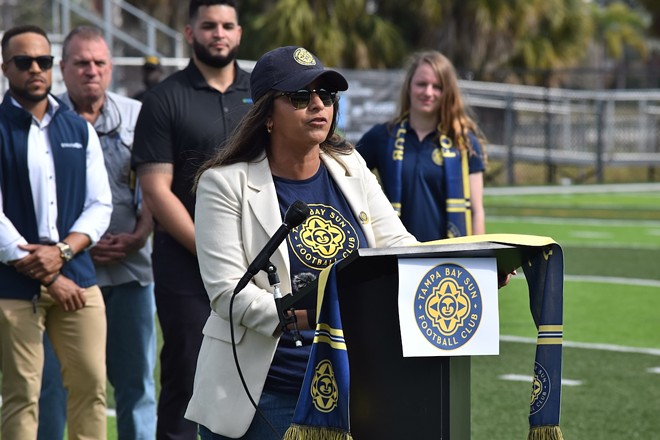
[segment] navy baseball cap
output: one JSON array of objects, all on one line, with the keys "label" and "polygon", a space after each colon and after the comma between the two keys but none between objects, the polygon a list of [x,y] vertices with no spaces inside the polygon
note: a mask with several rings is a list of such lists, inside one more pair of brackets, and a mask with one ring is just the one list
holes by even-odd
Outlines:
[{"label": "navy baseball cap", "polygon": [[300,90],[318,78],[322,78],[325,87],[333,91],[345,91],[349,87],[346,79],[338,72],[326,69],[317,57],[302,47],[294,46],[287,46],[274,49],[261,56],[253,68],[250,79],[252,100],[256,102],[270,90],[275,90],[283,92],[294,92]]}]

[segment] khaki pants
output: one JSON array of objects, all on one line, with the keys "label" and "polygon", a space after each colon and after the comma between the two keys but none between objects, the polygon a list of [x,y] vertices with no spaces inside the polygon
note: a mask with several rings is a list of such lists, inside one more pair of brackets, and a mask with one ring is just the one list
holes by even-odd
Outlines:
[{"label": "khaki pants", "polygon": [[86,306],[74,312],[64,312],[43,287],[34,311],[32,302],[23,300],[0,299],[0,367],[2,371],[2,412],[1,439],[33,439],[37,438],[38,416],[38,405],[44,359],[43,348],[43,333],[46,328],[62,367],[62,378],[69,395],[67,406],[69,439],[81,440],[86,439],[101,440],[106,439],[106,395],[105,391],[106,377],[105,357],[106,343],[106,321],[105,308],[101,291],[96,285],[86,290]]}]

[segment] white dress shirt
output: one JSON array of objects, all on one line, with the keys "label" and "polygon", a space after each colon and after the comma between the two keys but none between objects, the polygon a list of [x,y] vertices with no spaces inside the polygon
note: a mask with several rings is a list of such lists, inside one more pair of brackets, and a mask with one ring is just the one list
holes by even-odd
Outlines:
[{"label": "white dress shirt", "polygon": [[[59,105],[55,99],[49,95],[49,106],[44,118],[40,121],[33,117],[28,136],[28,152],[29,176],[40,241],[57,242],[65,237],[60,237],[56,225],[58,213],[54,162],[48,135],[48,128],[53,116]],[[108,227],[112,210],[112,197],[99,139],[91,124],[87,123],[88,133],[88,142],[86,150],[86,194],[83,210],[69,232],[78,232],[88,235],[93,245],[97,242]],[[18,248],[19,244],[27,244],[26,240],[4,214],[4,210],[0,209],[0,260],[4,263],[25,257],[29,253]],[[3,207],[3,196],[0,188],[0,208]],[[21,107],[19,103],[12,98],[13,105]]]}]

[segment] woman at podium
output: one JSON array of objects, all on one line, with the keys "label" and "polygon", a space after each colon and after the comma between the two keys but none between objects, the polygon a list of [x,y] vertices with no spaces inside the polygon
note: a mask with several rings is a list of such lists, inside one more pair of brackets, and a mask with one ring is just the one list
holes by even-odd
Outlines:
[{"label": "woman at podium", "polygon": [[[279,232],[289,207],[302,200],[308,209],[301,224],[293,228],[268,259],[278,269],[282,292],[289,293],[305,279],[314,279],[321,270],[361,247],[389,247],[416,243],[415,239],[405,228],[364,161],[350,143],[336,133],[339,93],[349,88],[346,79],[336,71],[325,69],[317,57],[302,47],[288,46],[271,50],[258,60],[251,74],[251,92],[254,104],[224,149],[201,169],[197,184],[196,220],[196,244],[201,273],[210,301],[212,312],[206,324],[197,366],[193,395],[185,417],[200,424],[201,439],[239,438],[260,440],[283,435],[291,423],[313,340],[313,311],[296,310],[297,324],[303,335],[302,347],[297,347],[289,331],[283,333],[270,282],[265,271],[258,271],[244,289],[233,295],[237,285],[272,237]],[[246,384],[263,417],[257,415],[245,391],[234,360],[234,348]],[[232,338],[230,319],[234,329]]]}]

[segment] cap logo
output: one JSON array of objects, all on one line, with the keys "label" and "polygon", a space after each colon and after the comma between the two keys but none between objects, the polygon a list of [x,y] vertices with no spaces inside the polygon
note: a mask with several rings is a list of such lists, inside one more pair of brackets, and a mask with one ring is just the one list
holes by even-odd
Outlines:
[{"label": "cap logo", "polygon": [[307,66],[311,66],[316,65],[316,61],[313,56],[310,52],[303,48],[297,48],[294,52],[293,57],[296,62],[301,65]]}]

